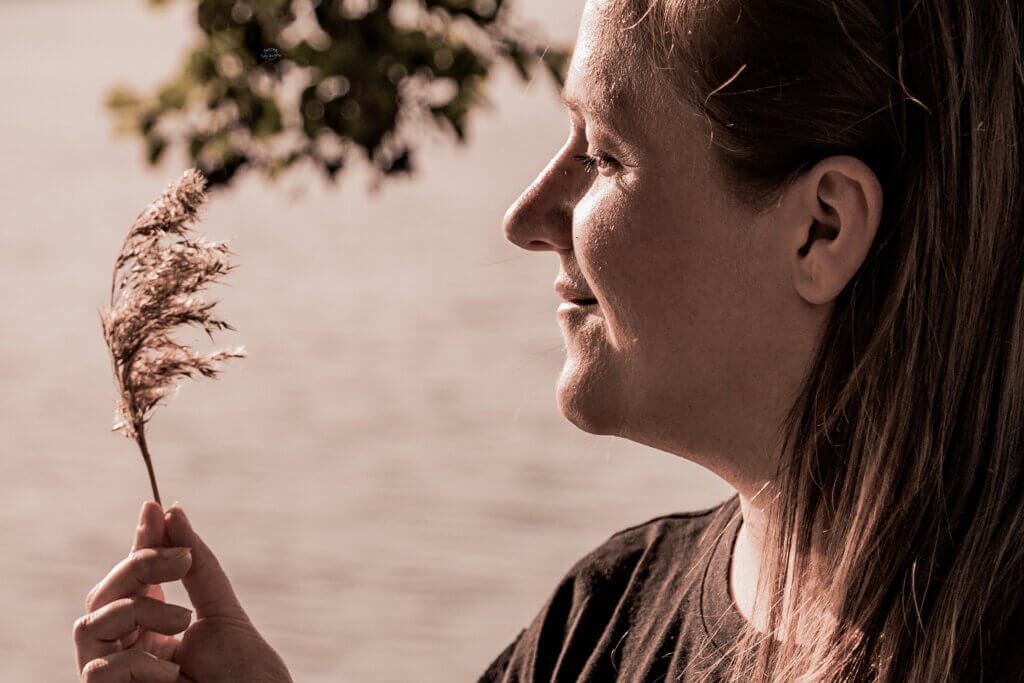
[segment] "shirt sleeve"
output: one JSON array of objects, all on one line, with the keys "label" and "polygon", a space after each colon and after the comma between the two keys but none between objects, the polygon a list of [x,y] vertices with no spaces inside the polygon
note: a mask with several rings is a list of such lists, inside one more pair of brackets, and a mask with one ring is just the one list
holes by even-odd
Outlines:
[{"label": "shirt sleeve", "polygon": [[508,669],[512,654],[515,649],[522,639],[527,629],[523,629],[511,644],[506,647],[490,665],[476,683],[501,683]]},{"label": "shirt sleeve", "polygon": [[574,587],[575,581],[571,575],[561,581],[557,588],[527,628],[521,631],[514,642],[498,656],[478,683],[533,683],[537,681],[553,681],[557,663],[560,657],[568,619],[573,610]]},{"label": "shirt sleeve", "polygon": [[584,669],[616,608],[637,557],[642,553],[642,543],[637,542],[635,535],[625,535],[621,532],[576,563],[562,579],[534,619],[495,660],[477,683],[529,683],[559,681],[575,681]]}]

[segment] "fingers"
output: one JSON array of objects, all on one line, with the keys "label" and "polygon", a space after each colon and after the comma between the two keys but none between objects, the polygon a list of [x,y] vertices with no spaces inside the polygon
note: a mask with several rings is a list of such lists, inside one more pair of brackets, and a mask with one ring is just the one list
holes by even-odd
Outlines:
[{"label": "fingers", "polygon": [[126,650],[91,660],[81,669],[81,683],[178,683],[180,668],[178,664],[159,659],[141,650]]},{"label": "fingers", "polygon": [[182,582],[196,611],[197,619],[216,616],[237,618],[248,621],[248,617],[238,601],[230,581],[213,553],[193,529],[183,510],[176,504],[170,507],[164,516],[165,529],[170,542],[176,546],[192,548],[192,563]]},{"label": "fingers", "polygon": [[[139,523],[136,529],[131,552],[144,548],[157,547],[162,547],[166,545],[166,538],[162,508],[155,501],[146,501],[142,506]],[[151,584],[145,594],[157,600],[164,600],[164,593],[160,584]]]},{"label": "fingers", "polygon": [[133,552],[126,558],[116,565],[106,577],[92,589],[86,599],[86,611],[91,612],[115,600],[129,596],[146,594],[150,584],[157,584],[181,579],[188,572],[192,562],[191,554],[189,548],[144,548]]},{"label": "fingers", "polygon": [[133,551],[143,548],[164,546],[164,526],[163,511],[159,504],[153,501],[147,501],[143,504],[140,514],[139,523],[136,529],[132,549]]},{"label": "fingers", "polygon": [[159,584],[152,584],[144,594],[145,595],[152,598],[157,600],[164,601],[165,599],[165,595],[161,585]]},{"label": "fingers", "polygon": [[79,669],[94,659],[115,653],[127,647],[123,640],[134,633],[140,627],[154,632],[171,635],[184,631],[191,623],[191,611],[183,607],[168,604],[148,597],[136,596],[116,600],[82,617],[75,622],[73,634],[77,652]]},{"label": "fingers", "polygon": [[[144,548],[167,546],[163,518],[163,511],[160,505],[154,501],[146,501],[141,508],[138,526],[135,531],[131,552]],[[163,590],[160,584],[151,584],[142,594],[161,601],[165,598]],[[124,649],[133,646],[141,634],[138,630],[128,636],[122,637],[121,644]]]}]

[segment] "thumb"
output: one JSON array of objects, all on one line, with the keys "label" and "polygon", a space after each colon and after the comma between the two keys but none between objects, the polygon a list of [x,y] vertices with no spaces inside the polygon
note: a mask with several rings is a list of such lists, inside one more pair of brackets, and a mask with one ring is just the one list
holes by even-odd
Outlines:
[{"label": "thumb", "polygon": [[227,617],[249,621],[248,617],[238,600],[229,579],[211,550],[193,529],[186,515],[177,502],[168,509],[164,517],[165,528],[172,547],[189,547],[192,551],[192,562],[190,570],[181,580],[195,609],[197,619],[212,617]]}]

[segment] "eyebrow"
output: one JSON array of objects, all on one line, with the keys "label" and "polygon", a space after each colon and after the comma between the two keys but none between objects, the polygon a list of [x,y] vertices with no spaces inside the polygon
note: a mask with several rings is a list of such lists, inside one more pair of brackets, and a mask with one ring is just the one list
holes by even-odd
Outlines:
[{"label": "eyebrow", "polygon": [[565,107],[577,113],[592,113],[599,114],[595,107],[590,106],[584,101],[570,94],[563,88],[560,92],[560,100]]},{"label": "eyebrow", "polygon": [[596,106],[585,100],[574,96],[563,88],[560,93],[560,100],[566,108],[580,115],[589,114],[600,119],[602,125],[621,137],[622,133],[623,113],[623,106],[621,97],[613,97],[603,106]]},{"label": "eyebrow", "polygon": [[562,104],[567,108],[574,111],[580,111],[583,109],[582,105],[579,101],[568,94],[564,88],[559,93]]}]

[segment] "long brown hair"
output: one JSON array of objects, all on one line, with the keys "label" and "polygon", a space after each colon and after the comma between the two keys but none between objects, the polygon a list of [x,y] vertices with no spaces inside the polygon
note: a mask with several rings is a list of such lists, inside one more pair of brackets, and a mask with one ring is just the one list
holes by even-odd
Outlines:
[{"label": "long brown hair", "polygon": [[[828,155],[858,156],[874,170],[884,189],[884,212],[874,244],[863,266],[838,298],[803,386],[779,434],[786,448],[776,477],[761,578],[770,601],[768,631],[778,634],[783,615],[833,615],[818,621],[803,642],[748,632],[735,644],[729,681],[914,683],[1024,680],[1024,447],[1024,3],[1019,0],[619,0],[608,6],[629,40],[686,102],[707,116],[714,159],[740,200],[764,209],[802,172]],[[824,562],[833,581],[813,591],[805,582],[811,556]]]}]

